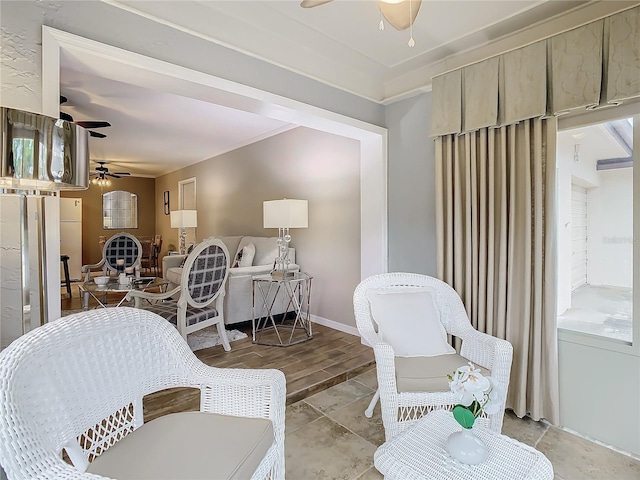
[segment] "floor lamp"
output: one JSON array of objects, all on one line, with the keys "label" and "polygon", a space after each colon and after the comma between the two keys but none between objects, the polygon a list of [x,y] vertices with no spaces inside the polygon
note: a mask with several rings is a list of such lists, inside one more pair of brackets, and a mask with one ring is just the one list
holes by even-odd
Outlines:
[{"label": "floor lamp", "polygon": [[308,228],[308,200],[281,199],[283,200],[263,201],[263,216],[264,228],[278,228],[278,255],[272,274],[272,278],[279,279],[289,278],[294,276],[294,272],[289,272],[289,266],[291,262],[289,256],[289,244],[291,240],[291,236],[289,232],[291,228]]},{"label": "floor lamp", "polygon": [[179,249],[182,255],[186,254],[186,228],[193,228],[197,227],[197,210],[177,210],[171,212],[170,216],[171,224],[171,228],[179,228],[179,236],[180,240]]}]

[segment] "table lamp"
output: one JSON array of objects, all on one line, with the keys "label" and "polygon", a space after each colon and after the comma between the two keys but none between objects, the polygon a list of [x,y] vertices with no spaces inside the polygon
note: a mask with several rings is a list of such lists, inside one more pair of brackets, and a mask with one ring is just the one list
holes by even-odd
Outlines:
[{"label": "table lamp", "polygon": [[179,248],[182,255],[186,254],[186,228],[193,228],[197,227],[197,210],[178,210],[176,211],[172,211],[170,215],[171,223],[171,228],[178,228],[180,233],[179,232],[180,243]]},{"label": "table lamp", "polygon": [[308,228],[308,200],[282,199],[282,200],[263,201],[263,216],[264,228],[278,228],[278,255],[274,269],[272,272],[272,277],[278,279],[283,279],[293,277],[295,272],[289,272],[290,259],[289,256],[289,244],[291,240],[291,236],[289,232],[291,228]]}]

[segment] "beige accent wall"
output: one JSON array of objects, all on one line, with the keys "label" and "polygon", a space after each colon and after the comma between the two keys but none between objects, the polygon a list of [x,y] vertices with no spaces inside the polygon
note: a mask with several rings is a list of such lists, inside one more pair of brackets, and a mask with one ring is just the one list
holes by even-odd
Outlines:
[{"label": "beige accent wall", "polygon": [[[307,199],[309,207],[309,228],[292,230],[292,246],[296,248],[296,259],[302,269],[313,275],[311,303],[311,313],[322,318],[355,327],[352,300],[353,291],[360,280],[360,149],[358,141],[306,128],[300,127],[199,163],[156,179],[156,205],[162,205],[163,191],[170,191],[170,210],[178,210],[177,181],[196,176],[198,223],[195,236],[199,241],[209,236],[250,235],[257,236],[277,236],[277,229],[263,229],[262,216],[263,201],[286,198]],[[156,227],[163,236],[163,256],[171,245],[178,246],[178,229],[171,229],[169,217],[159,208],[156,212]]]},{"label": "beige accent wall", "polygon": [[[82,225],[83,242],[82,263],[87,265],[101,261],[102,255],[99,244],[99,236],[103,235],[108,238],[113,235],[122,231],[129,233],[135,236],[151,236],[156,234],[156,209],[155,178],[123,177],[119,179],[112,179],[110,186],[102,188],[93,184],[85,191],[66,191],[61,193],[61,197],[74,198],[79,198],[83,200]],[[102,194],[114,190],[124,190],[138,195],[138,229],[106,230],[102,228]],[[160,196],[159,210],[162,211],[162,196]]]}]

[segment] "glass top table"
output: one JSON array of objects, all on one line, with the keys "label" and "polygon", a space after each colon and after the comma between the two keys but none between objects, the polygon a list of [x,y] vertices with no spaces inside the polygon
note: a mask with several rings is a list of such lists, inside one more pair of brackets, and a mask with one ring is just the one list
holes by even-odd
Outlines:
[{"label": "glass top table", "polygon": [[[90,281],[79,284],[79,289],[80,293],[83,298],[83,309],[87,311],[90,297],[93,297],[98,303],[98,307],[107,308],[108,293],[120,293],[125,294],[132,290],[145,291],[149,289],[157,288],[163,291],[170,282],[162,278],[154,277],[148,277],[132,278],[129,284],[123,284],[119,283],[118,277],[114,277],[106,285],[97,285],[94,281]],[[125,300],[126,295],[123,295],[121,299],[113,306],[120,307]]]}]

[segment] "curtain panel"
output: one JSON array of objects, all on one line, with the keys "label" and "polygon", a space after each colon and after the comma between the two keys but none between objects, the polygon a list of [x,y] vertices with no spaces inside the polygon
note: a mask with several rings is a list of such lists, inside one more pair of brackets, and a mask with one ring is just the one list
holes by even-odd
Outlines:
[{"label": "curtain panel", "polygon": [[557,123],[555,118],[545,119],[532,119],[499,128],[485,128],[461,135],[447,135],[436,138],[436,198],[438,254],[437,275],[457,291],[462,298],[472,323],[478,330],[510,341],[515,349],[507,404],[519,417],[528,414],[535,420],[543,418],[555,424],[559,422],[558,392],[556,316],[555,177],[555,142]]},{"label": "curtain panel", "polygon": [[432,82],[433,99],[431,136],[472,131],[482,127],[508,125],[524,119],[563,114],[575,109],[594,108],[617,105],[628,99],[640,97],[640,5],[608,17],[517,49],[433,78]]}]

